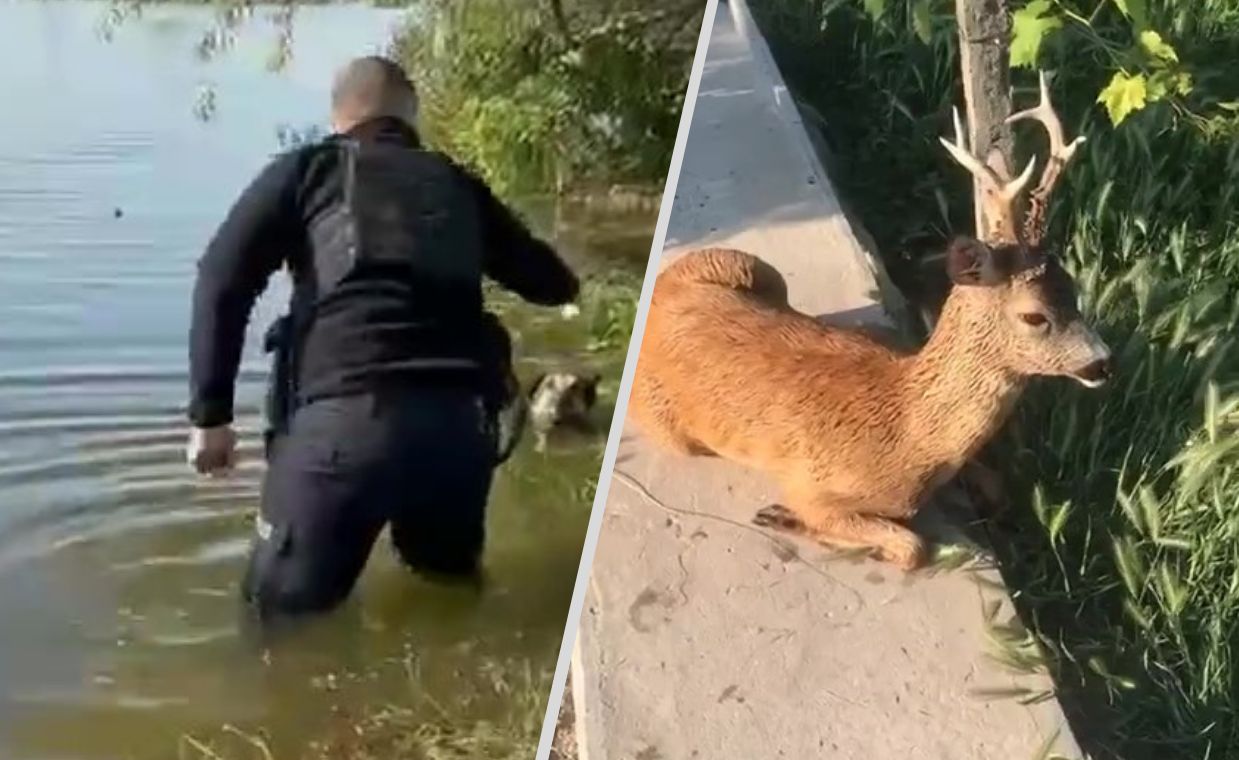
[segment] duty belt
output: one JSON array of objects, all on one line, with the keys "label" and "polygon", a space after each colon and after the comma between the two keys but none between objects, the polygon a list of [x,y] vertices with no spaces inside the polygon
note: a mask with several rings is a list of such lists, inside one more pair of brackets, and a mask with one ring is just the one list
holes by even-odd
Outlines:
[{"label": "duty belt", "polygon": [[[512,347],[507,331],[496,316],[484,312],[482,340],[490,357],[489,366],[497,371],[492,381],[487,383],[483,396],[487,430],[495,445],[495,466],[504,463],[511,457],[524,432],[528,416],[527,400],[521,392],[512,364]],[[287,434],[297,401],[295,358],[296,339],[293,319],[287,314],[274,321],[264,336],[263,351],[272,355],[265,408],[264,451],[269,462],[276,442]]]}]

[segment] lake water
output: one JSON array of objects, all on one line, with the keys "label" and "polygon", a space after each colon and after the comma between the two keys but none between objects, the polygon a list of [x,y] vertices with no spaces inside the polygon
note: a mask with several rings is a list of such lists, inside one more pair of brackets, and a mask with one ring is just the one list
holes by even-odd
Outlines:
[{"label": "lake water", "polygon": [[[187,325],[195,259],[232,200],[278,146],[279,128],[323,124],[330,73],[351,56],[382,50],[401,15],[358,5],[298,9],[291,64],[278,73],[266,69],[276,36],[260,9],[228,54],[205,63],[193,53],[214,12],[198,6],[160,5],[102,39],[105,3],[0,0],[0,525],[0,758],[11,760],[234,758],[367,757],[366,736],[419,731],[407,746],[449,746],[482,734],[536,736],[573,583],[603,442],[601,434],[536,454],[527,443],[500,474],[493,496],[486,561],[491,582],[479,593],[430,586],[408,577],[382,542],[348,607],[268,649],[258,647],[240,631],[235,586],[242,569],[259,488],[258,409],[266,367],[257,339],[284,302],[287,284],[277,281],[253,317],[237,399],[245,462],[231,478],[215,481],[192,477],[183,461]],[[653,218],[559,218],[544,205],[524,204],[527,213],[581,269],[643,271]],[[620,349],[584,354],[584,327],[547,312],[504,302],[505,313],[518,335],[524,376],[542,365],[574,362],[602,370],[612,393],[623,357]],[[210,85],[217,109],[207,122],[194,115],[200,89]]]}]

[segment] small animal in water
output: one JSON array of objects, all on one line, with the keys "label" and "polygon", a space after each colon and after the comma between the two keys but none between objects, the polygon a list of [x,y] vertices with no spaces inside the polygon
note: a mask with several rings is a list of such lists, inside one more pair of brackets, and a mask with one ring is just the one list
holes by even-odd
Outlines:
[{"label": "small animal in water", "polygon": [[527,395],[529,420],[536,437],[535,449],[539,451],[545,450],[548,436],[553,429],[566,426],[583,429],[588,426],[588,417],[597,400],[597,390],[601,377],[596,374],[585,375],[569,372],[549,372],[538,376],[529,387]]}]

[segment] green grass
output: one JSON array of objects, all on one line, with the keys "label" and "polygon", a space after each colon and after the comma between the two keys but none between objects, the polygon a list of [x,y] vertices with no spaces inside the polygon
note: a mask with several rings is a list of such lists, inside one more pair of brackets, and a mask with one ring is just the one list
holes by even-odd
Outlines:
[{"label": "green grass", "polygon": [[586,321],[586,329],[590,337],[587,350],[591,352],[626,351],[635,321],[637,303],[642,283],[640,277],[633,273],[618,271],[604,277],[587,280],[583,287],[582,298],[582,315]]},{"label": "green grass", "polygon": [[[325,735],[312,741],[308,750],[288,758],[276,752],[260,730],[245,730],[227,725],[207,736],[183,735],[176,756],[178,760],[395,760],[527,760],[535,755],[553,673],[547,671],[535,672],[528,661],[508,663],[487,663],[481,668],[488,676],[473,693],[459,692],[450,704],[444,704],[429,696],[418,682],[415,672],[409,672],[409,696],[402,703],[370,706],[363,714],[343,720]],[[492,715],[490,719],[478,720],[477,713]]]},{"label": "green grass", "polygon": [[[1093,100],[1108,71],[1085,50],[1049,49],[1044,65],[1056,74],[1055,100],[1070,132],[1088,134],[1089,141],[1069,170],[1053,209],[1051,235],[1080,284],[1082,299],[1115,351],[1118,377],[1103,391],[1087,391],[1053,379],[1035,384],[1005,434],[990,449],[1008,480],[1015,508],[990,531],[1022,621],[996,629],[997,648],[1014,667],[1049,669],[1084,747],[1096,757],[1239,759],[1239,345],[1239,132],[1233,120],[1216,118],[1200,129],[1158,105],[1113,129]],[[912,298],[930,301],[943,285],[940,260],[932,259],[949,232],[971,229],[967,179],[947,159],[935,139],[949,130],[949,107],[960,99],[953,23],[937,14],[929,45],[918,40],[902,3],[888,3],[885,23],[877,27],[852,3],[769,0],[755,9],[789,83],[823,128],[833,152],[832,178],[877,242],[894,279]],[[1208,68],[1200,86],[1232,97],[1239,86],[1239,7],[1216,0],[1149,3],[1152,19],[1174,37],[1184,59]],[[1016,72],[1017,103],[1033,97],[1027,72]],[[1102,33],[1115,33],[1100,13]]]}]

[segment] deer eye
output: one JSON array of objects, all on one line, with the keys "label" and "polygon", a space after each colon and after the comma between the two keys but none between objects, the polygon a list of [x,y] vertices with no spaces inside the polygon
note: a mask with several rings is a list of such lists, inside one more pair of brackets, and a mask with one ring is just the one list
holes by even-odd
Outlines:
[{"label": "deer eye", "polygon": [[1038,312],[1020,313],[1020,319],[1026,324],[1035,328],[1040,328],[1048,325],[1049,319],[1044,315]]}]

